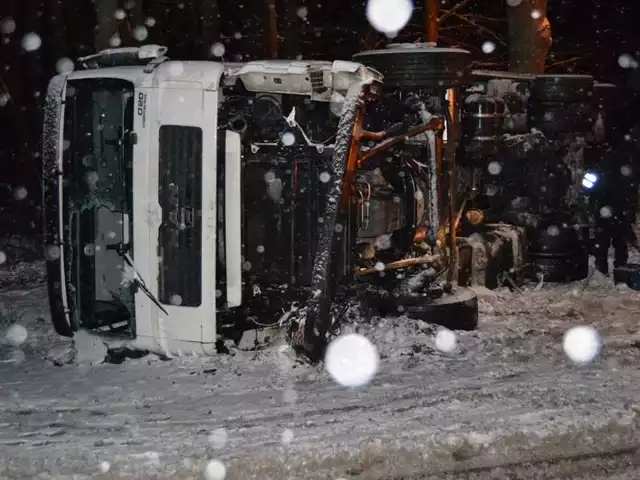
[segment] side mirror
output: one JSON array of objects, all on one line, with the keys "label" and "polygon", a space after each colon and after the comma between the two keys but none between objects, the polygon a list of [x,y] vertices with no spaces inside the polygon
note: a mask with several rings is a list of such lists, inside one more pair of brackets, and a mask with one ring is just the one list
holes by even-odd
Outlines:
[{"label": "side mirror", "polygon": [[241,173],[242,169],[241,160],[241,135],[234,131],[226,130],[225,135],[224,208],[225,252],[227,301],[228,307],[236,307],[242,304],[242,220],[241,203],[242,199],[241,190]]}]

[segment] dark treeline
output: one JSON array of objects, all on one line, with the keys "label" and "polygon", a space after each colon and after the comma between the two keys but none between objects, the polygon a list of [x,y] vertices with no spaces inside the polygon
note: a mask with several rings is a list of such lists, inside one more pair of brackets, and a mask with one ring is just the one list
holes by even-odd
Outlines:
[{"label": "dark treeline", "polygon": [[[142,0],[29,0],[1,0],[0,82],[0,161],[2,165],[0,180],[0,238],[11,232],[38,232],[37,209],[41,199],[38,156],[41,121],[41,104],[47,84],[61,58],[74,58],[94,52],[104,39],[96,26],[102,23],[94,5],[100,4],[108,11],[125,10],[126,18],[108,18],[123,46],[139,44],[135,37],[135,27],[143,26],[143,42],[168,45],[170,58],[203,59],[212,57],[211,44],[219,42],[225,46],[225,60],[242,60],[273,57],[288,58],[348,59],[351,54],[366,48],[380,48],[389,40],[373,32],[365,20],[364,1],[324,0]],[[548,63],[549,71],[591,73],[601,80],[620,81],[621,70],[617,64],[618,55],[636,51],[634,12],[640,9],[634,2],[594,0],[550,0],[548,15],[552,25],[553,45]],[[440,42],[443,46],[458,46],[472,50],[479,65],[490,68],[505,68],[507,60],[505,2],[474,1],[441,25]],[[418,1],[412,22],[394,41],[419,41],[424,34],[425,18]],[[24,34],[36,32],[41,40],[40,49],[26,53],[21,45]],[[25,200],[15,201],[13,191],[22,185],[29,193]],[[496,49],[489,55],[481,53],[484,41],[495,41]],[[443,11],[456,4],[458,0],[448,0],[442,4]],[[274,9],[276,14],[275,31],[270,16]]]}]

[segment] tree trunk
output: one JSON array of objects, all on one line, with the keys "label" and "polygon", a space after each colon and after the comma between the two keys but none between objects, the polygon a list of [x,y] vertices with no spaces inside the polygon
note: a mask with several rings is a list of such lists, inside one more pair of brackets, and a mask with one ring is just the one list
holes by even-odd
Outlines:
[{"label": "tree trunk", "polygon": [[268,42],[269,54],[272,59],[277,59],[279,55],[279,39],[277,21],[277,14],[275,0],[266,0],[266,3],[268,11]]},{"label": "tree trunk", "polygon": [[378,43],[379,35],[377,31],[373,27],[368,27],[367,32],[363,39],[361,43],[362,45],[362,50],[371,50],[376,48]]},{"label": "tree trunk", "polygon": [[211,47],[216,41],[219,35],[219,13],[217,0],[200,0],[200,12],[202,17],[201,28],[202,50],[204,58],[211,58],[212,54]]},{"label": "tree trunk", "polygon": [[110,48],[110,39],[119,32],[119,22],[114,15],[118,7],[118,0],[95,0],[96,21],[95,50],[98,52],[104,49]]},{"label": "tree trunk", "polygon": [[440,9],[440,0],[425,0],[425,34],[426,42],[437,43],[438,41],[438,34],[439,26],[438,21]]},{"label": "tree trunk", "polygon": [[552,42],[550,23],[547,18],[547,0],[521,0],[517,6],[506,6],[507,10],[509,33],[509,70],[513,72],[539,74],[544,73],[546,58]]},{"label": "tree trunk", "polygon": [[298,26],[300,21],[298,14],[298,6],[296,2],[292,0],[283,0],[286,26],[287,26],[286,33],[283,43],[284,57],[290,59],[296,59],[298,55],[301,55],[301,49]]},{"label": "tree trunk", "polygon": [[145,27],[145,19],[143,5],[143,0],[138,0],[132,4],[130,9],[126,10],[127,14],[127,29],[128,37],[127,42],[132,45],[150,43],[146,41],[146,37],[144,37],[142,41],[136,38],[132,38],[136,27]]}]

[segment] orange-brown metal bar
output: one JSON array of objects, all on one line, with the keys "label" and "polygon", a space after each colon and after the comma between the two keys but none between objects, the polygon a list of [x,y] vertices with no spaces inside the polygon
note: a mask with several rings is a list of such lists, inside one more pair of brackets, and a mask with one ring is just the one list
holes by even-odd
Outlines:
[{"label": "orange-brown metal bar", "polygon": [[457,131],[455,131],[456,120],[457,114],[456,110],[457,100],[457,91],[454,89],[449,89],[448,94],[448,105],[451,122],[450,129],[448,133],[447,142],[451,142],[451,145],[447,145],[449,155],[448,156],[449,192],[449,243],[450,247],[449,264],[449,269],[447,273],[447,281],[452,282],[456,273],[458,258],[456,239],[457,222],[456,218],[457,214],[456,202],[457,198],[457,170],[455,146],[457,142]]},{"label": "orange-brown metal bar", "polygon": [[[378,145],[369,150],[358,159],[358,167],[362,166],[367,160],[389,149],[395,145],[411,137],[418,135],[427,131],[442,131],[444,127],[444,123],[442,119],[436,118],[425,124],[410,128],[405,134],[388,138]],[[370,139],[372,135],[376,135],[382,137],[385,132],[366,132]]]},{"label": "orange-brown metal bar", "polygon": [[389,137],[389,133],[387,131],[377,132],[366,131],[362,131],[361,134],[361,139],[364,140],[370,140],[381,141],[386,139]]},{"label": "orange-brown metal bar", "polygon": [[461,218],[467,203],[467,199],[465,199],[462,203],[460,208],[455,218],[454,229],[456,233],[458,229],[460,224]]},{"label": "orange-brown metal bar", "polygon": [[385,271],[396,270],[413,266],[433,264],[439,263],[441,260],[441,255],[426,255],[420,257],[405,259],[389,263],[384,265],[384,270],[381,270],[375,267],[365,268],[360,269],[357,273],[358,276],[363,276],[378,273]]},{"label": "orange-brown metal bar", "polygon": [[439,216],[438,221],[437,243],[444,253],[446,250],[446,244],[447,240],[446,229],[447,210],[445,209],[448,187],[442,180],[445,174],[444,157],[444,151],[443,134],[436,135],[436,173],[438,180],[437,187],[438,209]]}]

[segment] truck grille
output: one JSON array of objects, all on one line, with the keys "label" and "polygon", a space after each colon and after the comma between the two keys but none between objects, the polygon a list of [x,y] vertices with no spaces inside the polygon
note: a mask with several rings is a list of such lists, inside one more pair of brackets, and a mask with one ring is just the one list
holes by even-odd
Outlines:
[{"label": "truck grille", "polygon": [[158,292],[159,299],[163,304],[195,307],[201,305],[202,295],[201,281],[202,273],[201,259],[202,241],[202,156],[203,135],[201,128],[193,127],[165,125],[161,127],[159,133],[159,202],[162,208],[162,223],[159,229],[158,245],[160,262]]}]

